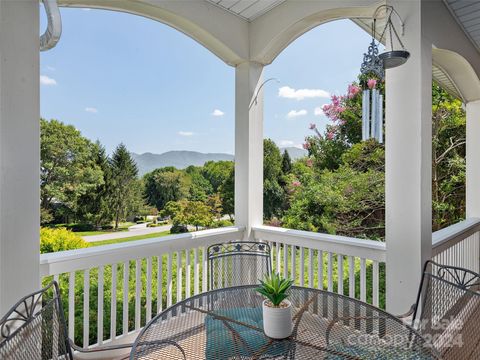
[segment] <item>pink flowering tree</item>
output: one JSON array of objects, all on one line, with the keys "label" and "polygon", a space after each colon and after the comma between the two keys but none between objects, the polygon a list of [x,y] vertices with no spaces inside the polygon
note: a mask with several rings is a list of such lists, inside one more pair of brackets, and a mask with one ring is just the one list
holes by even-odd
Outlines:
[{"label": "pink flowering tree", "polygon": [[325,168],[332,170],[337,168],[341,162],[342,154],[354,144],[361,141],[362,88],[358,83],[353,83],[348,86],[346,94],[340,95],[332,95],[329,103],[323,105],[322,110],[324,114],[330,122],[322,135],[315,124],[310,124],[309,128],[313,133],[313,135],[307,136],[303,145],[304,149],[308,150],[310,159],[312,159],[315,166],[321,169]]}]

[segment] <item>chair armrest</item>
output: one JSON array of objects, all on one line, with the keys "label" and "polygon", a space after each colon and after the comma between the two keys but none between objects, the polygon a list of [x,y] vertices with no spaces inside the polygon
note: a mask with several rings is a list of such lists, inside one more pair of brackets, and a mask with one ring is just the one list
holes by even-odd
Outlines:
[{"label": "chair armrest", "polygon": [[416,304],[413,304],[409,310],[406,313],[398,315],[395,315],[397,318],[402,319],[406,318],[410,316],[415,312],[416,308]]},{"label": "chair armrest", "polygon": [[133,345],[133,343],[125,344],[114,345],[110,345],[100,346],[92,348],[87,348],[87,349],[77,346],[70,338],[70,344],[73,350],[83,353],[93,353],[101,351],[110,351],[128,348],[131,348]]}]

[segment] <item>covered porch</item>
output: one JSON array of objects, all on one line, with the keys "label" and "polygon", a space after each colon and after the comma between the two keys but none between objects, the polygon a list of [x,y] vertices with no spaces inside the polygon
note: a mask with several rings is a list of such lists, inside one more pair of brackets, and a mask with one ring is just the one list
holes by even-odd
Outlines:
[{"label": "covered porch", "polygon": [[[329,1],[275,0],[246,1],[205,0],[187,1],[149,1],[59,0],[59,6],[101,8],[141,15],[169,25],[193,38],[235,69],[235,226],[136,242],[39,255],[39,166],[40,162],[39,95],[39,7],[36,1],[0,1],[0,252],[0,314],[4,313],[22,296],[39,288],[43,278],[51,277],[68,286],[67,322],[70,337],[83,339],[78,345],[85,347],[131,339],[156,313],[182,299],[207,290],[206,246],[223,241],[247,239],[269,242],[272,250],[273,269],[293,278],[298,285],[325,289],[360,299],[393,313],[404,313],[415,301],[423,265],[428,259],[480,272],[480,101],[480,69],[479,38],[475,35],[480,16],[466,13],[459,4],[467,1],[436,0],[388,1],[406,22],[402,40],[412,56],[407,63],[386,73],[386,243],[382,242],[263,226],[263,71],[285,47],[308,30],[329,21],[347,18],[368,30],[375,10],[386,2],[365,0]],[[432,234],[431,164],[432,152],[432,78],[464,102],[467,115],[467,173],[466,220]],[[83,324],[75,323],[75,311],[83,314]],[[129,288],[129,281],[135,278],[135,289]],[[95,305],[90,299],[93,290],[96,295]],[[161,280],[166,273],[166,284]],[[129,294],[134,294],[132,304]]]}]

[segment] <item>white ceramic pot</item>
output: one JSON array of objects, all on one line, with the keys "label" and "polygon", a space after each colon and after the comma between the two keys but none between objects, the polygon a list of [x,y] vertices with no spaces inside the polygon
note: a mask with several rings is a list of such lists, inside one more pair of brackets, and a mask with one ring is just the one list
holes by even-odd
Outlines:
[{"label": "white ceramic pot", "polygon": [[285,307],[272,307],[267,305],[268,300],[264,300],[262,305],[263,309],[263,322],[264,332],[268,337],[276,339],[282,339],[286,338],[290,336],[293,330],[292,317],[292,306],[290,301],[286,300],[282,301],[288,305]]}]

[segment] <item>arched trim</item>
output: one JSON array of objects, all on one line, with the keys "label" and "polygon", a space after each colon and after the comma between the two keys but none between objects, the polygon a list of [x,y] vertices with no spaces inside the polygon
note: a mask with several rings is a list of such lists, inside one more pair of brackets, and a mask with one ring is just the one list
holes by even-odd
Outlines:
[{"label": "arched trim", "polygon": [[433,64],[441,69],[449,78],[455,86],[462,98],[466,102],[480,100],[480,81],[475,71],[469,62],[464,57],[453,51],[443,49],[433,48],[432,51],[432,60]]},{"label": "arched trim", "polygon": [[363,6],[359,6],[357,1],[356,6],[352,6],[353,1],[346,1],[341,4],[333,2],[325,2],[312,2],[298,10],[298,5],[293,2],[286,2],[258,19],[252,23],[251,34],[251,56],[254,61],[265,64],[269,64],[290,44],[299,37],[310,30],[322,24],[332,21],[342,19],[371,18],[374,12],[378,6],[385,3],[385,1],[363,1]]},{"label": "arched trim", "polygon": [[146,1],[90,0],[59,0],[59,6],[65,7],[92,8],[124,12],[145,17],[168,25],[187,35],[202,45],[228,64],[234,66],[247,60],[249,55],[248,38],[248,23],[241,19],[206,2],[163,1],[151,2]]}]

